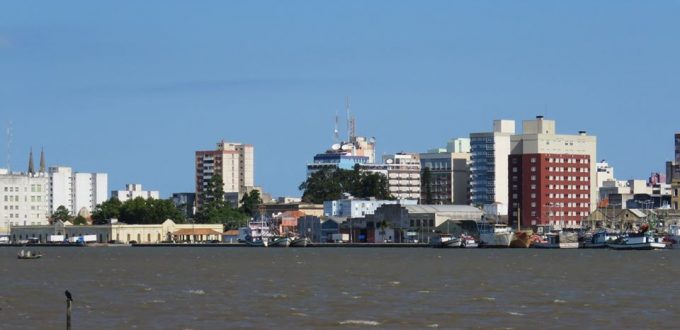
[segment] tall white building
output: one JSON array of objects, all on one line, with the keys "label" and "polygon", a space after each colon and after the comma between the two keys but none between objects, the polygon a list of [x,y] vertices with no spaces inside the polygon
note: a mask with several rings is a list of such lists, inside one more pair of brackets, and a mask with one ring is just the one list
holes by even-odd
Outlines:
[{"label": "tall white building", "polygon": [[195,169],[196,197],[197,207],[200,208],[205,197],[211,198],[211,196],[203,196],[203,192],[214,175],[220,175],[223,183],[223,189],[225,193],[235,193],[242,194],[250,191],[254,189],[254,145],[238,143],[231,143],[222,141],[217,144],[217,150],[201,151],[195,151]]},{"label": "tall white building", "polygon": [[388,180],[388,188],[391,195],[398,199],[402,199],[419,200],[421,192],[420,181],[420,173],[421,167],[418,153],[395,153],[397,154],[383,155],[383,164],[365,164],[361,166],[362,171],[384,174]]},{"label": "tall white building", "polygon": [[108,175],[105,173],[83,173],[73,172],[72,168],[60,166],[49,167],[48,175],[49,177],[49,211],[51,215],[60,206],[66,207],[69,211],[71,215],[75,216],[79,214],[81,210],[92,212],[98,204],[102,203],[108,199]]},{"label": "tall white building", "polygon": [[498,203],[507,205],[508,201],[508,160],[511,150],[511,137],[515,132],[515,120],[495,120],[493,123],[493,132],[471,133],[470,136],[471,153],[470,168],[470,197],[472,205],[487,205]]},{"label": "tall white building", "polygon": [[0,233],[5,234],[9,234],[11,226],[44,225],[48,224],[48,178],[43,172],[35,173],[11,173],[6,169],[0,169]]},{"label": "tall white building", "polygon": [[123,202],[140,197],[144,199],[159,199],[160,197],[159,191],[144,191],[141,184],[125,184],[125,190],[115,190],[111,192],[112,198],[114,197]]}]

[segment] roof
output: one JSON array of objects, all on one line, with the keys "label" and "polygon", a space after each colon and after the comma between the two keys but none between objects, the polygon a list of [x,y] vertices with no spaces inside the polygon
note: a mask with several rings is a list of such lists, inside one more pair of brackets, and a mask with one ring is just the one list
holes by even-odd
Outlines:
[{"label": "roof", "polygon": [[410,213],[477,213],[482,214],[482,211],[472,206],[466,205],[401,205]]},{"label": "roof", "polygon": [[643,218],[647,216],[646,215],[642,210],[636,209],[628,209],[629,211],[639,218]]},{"label": "roof", "polygon": [[173,231],[173,235],[177,236],[194,235],[221,235],[221,233],[212,229],[206,228],[198,228],[192,229],[188,228],[186,229],[181,229],[174,232]]},{"label": "roof", "polygon": [[223,233],[223,235],[232,236],[237,236],[239,235],[239,231],[237,230],[228,230]]}]

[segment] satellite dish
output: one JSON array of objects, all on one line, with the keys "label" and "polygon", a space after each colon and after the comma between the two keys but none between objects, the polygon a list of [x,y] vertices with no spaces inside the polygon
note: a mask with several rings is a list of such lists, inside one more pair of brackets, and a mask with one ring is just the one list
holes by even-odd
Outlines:
[{"label": "satellite dish", "polygon": [[342,150],[352,150],[353,146],[350,144],[344,144],[346,145],[342,145]]},{"label": "satellite dish", "polygon": [[388,164],[392,164],[393,162],[393,160],[391,159],[387,159],[385,162]]},{"label": "satellite dish", "polygon": [[340,150],[341,146],[340,144],[333,144],[331,147],[331,149],[336,151],[339,150]]},{"label": "satellite dish", "polygon": [[371,137],[370,139],[369,137],[369,143],[374,144],[376,141],[375,137]]}]

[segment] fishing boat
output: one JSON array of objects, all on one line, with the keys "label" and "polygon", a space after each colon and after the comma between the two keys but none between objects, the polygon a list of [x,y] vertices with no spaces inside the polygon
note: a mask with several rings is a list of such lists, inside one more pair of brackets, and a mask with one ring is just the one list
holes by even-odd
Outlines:
[{"label": "fishing boat", "polygon": [[461,238],[454,236],[450,234],[440,234],[432,237],[430,244],[433,248],[460,248],[462,242]]},{"label": "fishing boat", "polygon": [[666,245],[661,238],[648,231],[649,227],[647,224],[643,224],[639,231],[635,233],[628,233],[621,236],[613,242],[608,244],[609,248],[617,250],[646,250],[665,249]]},{"label": "fishing boat", "polygon": [[480,237],[479,247],[498,247],[505,248],[509,247],[510,243],[512,239],[513,235],[511,228],[504,224],[479,223],[478,226]]},{"label": "fishing boat", "polygon": [[290,243],[291,248],[292,247],[305,247],[311,245],[311,241],[309,238],[303,237],[293,237]]},{"label": "fishing boat", "polygon": [[275,237],[274,236],[269,244],[271,247],[289,247],[291,244],[292,239],[289,237]]},{"label": "fishing boat", "polygon": [[27,251],[22,250],[17,254],[17,258],[20,259],[38,259],[42,257],[42,254],[38,253],[40,252],[30,251],[31,250]]},{"label": "fishing boat", "polygon": [[545,235],[545,240],[538,242],[534,242],[530,245],[535,248],[547,248],[551,249],[558,248],[579,248],[578,237],[576,233],[560,231],[553,231]]},{"label": "fishing boat", "polygon": [[462,234],[460,238],[461,240],[461,247],[466,248],[477,248],[479,245],[478,241],[472,236],[464,234]]},{"label": "fishing boat", "polygon": [[531,244],[531,240],[533,232],[534,231],[515,231],[512,239],[509,245],[510,248],[529,248]]},{"label": "fishing boat", "polygon": [[671,225],[668,231],[665,236],[664,235],[663,241],[669,249],[680,249],[680,226],[678,225]]},{"label": "fishing boat", "polygon": [[618,234],[612,233],[611,233],[604,230],[593,233],[585,238],[584,242],[580,243],[579,248],[587,248],[591,249],[596,248],[606,248],[609,243],[613,243],[618,237]]}]

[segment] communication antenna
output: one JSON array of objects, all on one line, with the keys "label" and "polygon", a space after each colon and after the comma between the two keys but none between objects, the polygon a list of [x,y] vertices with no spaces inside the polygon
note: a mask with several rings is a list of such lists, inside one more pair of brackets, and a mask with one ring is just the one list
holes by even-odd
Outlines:
[{"label": "communication antenna", "polygon": [[338,113],[336,110],[335,119],[334,136],[334,143],[338,143],[339,141],[339,135],[338,124],[339,120]]},{"label": "communication antenna", "polygon": [[6,153],[7,169],[10,174],[11,172],[11,147],[13,135],[12,122],[8,121],[6,129],[7,147]]},{"label": "communication antenna", "polygon": [[350,107],[350,100],[348,96],[346,98],[346,105],[345,103],[346,109],[346,116],[347,124],[348,142],[352,141],[351,140],[352,135],[351,132],[351,126]]}]

